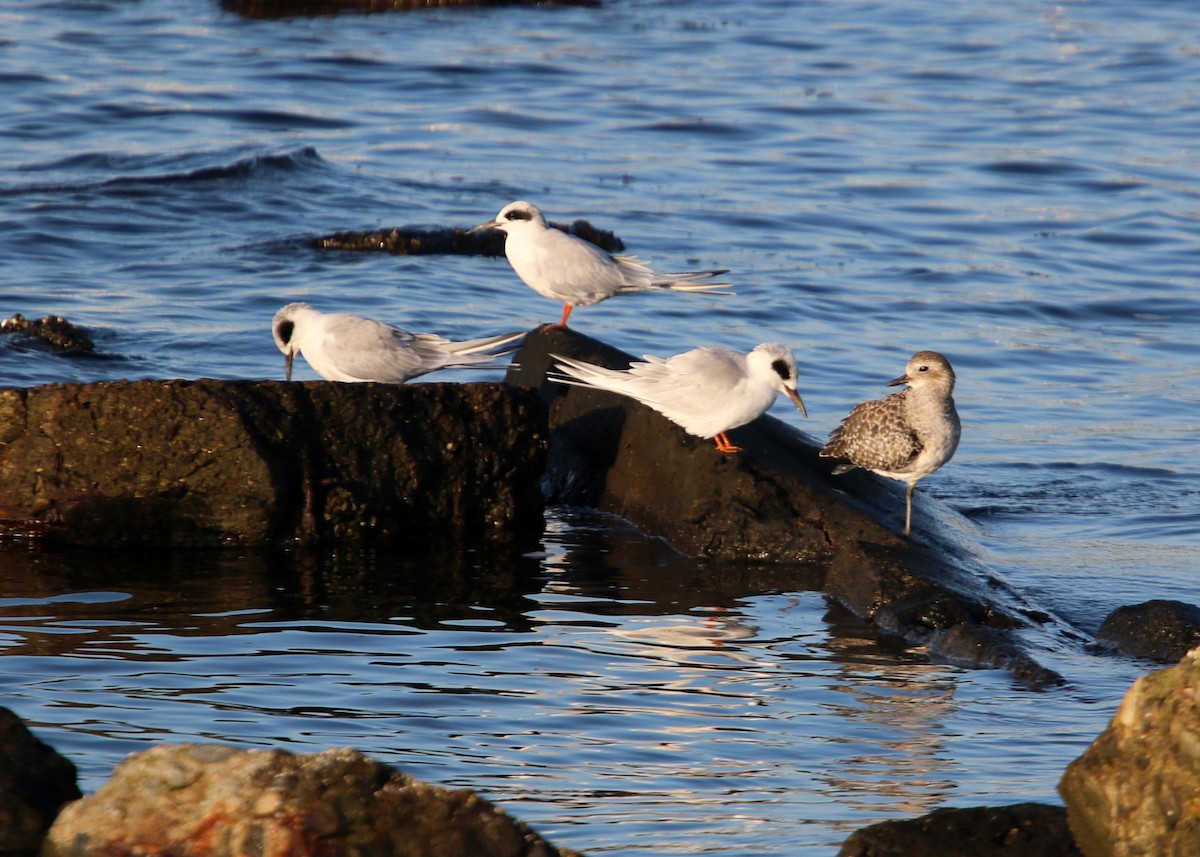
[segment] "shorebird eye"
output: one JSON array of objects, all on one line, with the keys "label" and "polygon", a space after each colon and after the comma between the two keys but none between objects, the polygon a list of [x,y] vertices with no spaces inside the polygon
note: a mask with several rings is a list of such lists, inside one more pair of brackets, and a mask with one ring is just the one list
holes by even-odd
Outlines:
[{"label": "shorebird eye", "polygon": [[280,323],[277,328],[277,333],[281,341],[285,344],[289,344],[294,331],[294,321],[286,320]]},{"label": "shorebird eye", "polygon": [[918,371],[920,372],[924,372],[928,371],[929,366],[925,365],[923,365],[919,367]]},{"label": "shorebird eye", "polygon": [[786,381],[790,380],[791,374],[790,369],[785,361],[781,359],[776,359],[771,365],[773,370],[779,375],[782,380]]}]

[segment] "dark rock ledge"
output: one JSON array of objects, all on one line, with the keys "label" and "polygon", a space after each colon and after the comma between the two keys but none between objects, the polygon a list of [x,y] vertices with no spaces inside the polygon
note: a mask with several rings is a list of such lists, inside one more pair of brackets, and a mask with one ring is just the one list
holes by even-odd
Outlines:
[{"label": "dark rock ledge", "polygon": [[[314,249],[362,252],[386,252],[396,255],[458,255],[500,257],[504,256],[505,234],[498,230],[487,230],[473,234],[459,227],[428,228],[406,227],[395,227],[390,229],[367,231],[347,231],[313,239],[311,245]],[[622,252],[625,248],[624,242],[610,231],[598,229],[585,220],[579,219],[568,225],[552,222],[550,226],[590,242],[609,252]]]},{"label": "dark rock ledge", "polygon": [[79,545],[196,547],[355,539],[371,536],[421,543],[475,539],[535,546],[545,525],[539,481],[547,450],[545,411],[536,397],[495,383],[395,385],[229,381],[156,381],[152,380],[0,389],[0,536],[45,538]]},{"label": "dark rock ledge", "polygon": [[544,487],[548,503],[594,507],[621,516],[686,553],[714,560],[754,560],[822,569],[825,590],[858,614],[911,641],[928,644],[939,656],[968,665],[1007,669],[1028,686],[1039,688],[1061,683],[1061,676],[1034,661],[1023,649],[1016,632],[1036,626],[1042,616],[1021,606],[1016,595],[1003,589],[964,549],[939,536],[935,522],[919,508],[914,511],[918,540],[899,537],[904,506],[900,486],[862,472],[833,480],[830,461],[818,458],[819,443],[769,415],[729,434],[744,451],[734,456],[716,452],[712,441],[692,437],[646,407],[614,394],[547,382],[545,377],[552,352],[623,369],[632,357],[571,330],[543,327],[528,335],[505,381],[514,386],[537,390],[549,407],[551,448]]},{"label": "dark rock ledge", "polygon": [[221,6],[226,10],[247,18],[258,19],[332,15],[345,12],[354,13],[371,13],[459,7],[496,7],[530,5],[543,6],[570,6],[599,7],[599,0],[221,0]]}]

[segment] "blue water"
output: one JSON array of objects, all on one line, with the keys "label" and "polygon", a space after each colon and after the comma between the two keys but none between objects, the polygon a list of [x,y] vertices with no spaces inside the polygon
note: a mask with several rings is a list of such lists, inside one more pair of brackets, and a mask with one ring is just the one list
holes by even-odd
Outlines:
[{"label": "blue water", "polygon": [[[555,321],[561,309],[522,286],[503,259],[320,252],[309,241],[332,232],[398,226],[473,226],[522,197],[562,222],[585,217],[661,268],[730,267],[737,297],[634,296],[578,310],[572,326],[635,353],[671,354],[699,344],[791,343],[810,420],[778,407],[777,415],[822,438],[857,400],[880,396],[914,350],[936,348],[954,362],[965,438],[953,462],[921,485],[917,503],[980,549],[994,575],[1086,638],[1113,607],[1154,597],[1194,600],[1200,559],[1200,298],[1196,275],[1200,210],[1200,15],[1187,3],[1047,2],[608,2],[604,9],[455,10],[278,21],[243,21],[209,1],[0,3],[0,316],[62,314],[92,332],[99,354],[69,357],[0,344],[0,385],[149,377],[282,378],[269,318],[298,298],[460,338]],[[1070,684],[1034,695],[1000,672],[966,671],[880,636],[796,579],[689,562],[616,520],[552,509],[542,551],[508,568],[483,557],[461,569],[433,569],[384,553],[106,557],[20,545],[0,553],[0,698],[79,765],[84,789],[94,789],[123,755],[157,741],[212,740],[306,751],[349,744],[437,783],[473,786],[562,844],[593,853],[829,854],[859,825],[946,807],[1054,799],[1060,770],[1103,728],[1127,685],[1149,665],[1101,656],[1065,635],[1029,642]]]}]

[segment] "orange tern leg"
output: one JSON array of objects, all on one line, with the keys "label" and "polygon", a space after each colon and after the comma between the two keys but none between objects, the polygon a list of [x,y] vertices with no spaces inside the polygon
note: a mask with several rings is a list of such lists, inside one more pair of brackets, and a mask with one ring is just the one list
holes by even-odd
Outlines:
[{"label": "orange tern leg", "polygon": [[718,451],[726,453],[734,453],[739,452],[741,448],[733,444],[728,438],[724,431],[713,437]]},{"label": "orange tern leg", "polygon": [[564,304],[563,314],[560,322],[555,325],[550,325],[553,327],[566,329],[567,325],[567,321],[573,309],[573,305],[568,304]]}]

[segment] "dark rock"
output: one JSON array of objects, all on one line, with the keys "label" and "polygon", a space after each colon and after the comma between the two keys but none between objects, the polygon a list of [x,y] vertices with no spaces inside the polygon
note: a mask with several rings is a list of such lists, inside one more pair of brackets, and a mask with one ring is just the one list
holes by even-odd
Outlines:
[{"label": "dark rock", "polygon": [[370,855],[376,857],[550,857],[575,853],[554,847],[525,825],[470,790],[449,790],[424,783],[349,749],[334,749],[306,756],[275,750],[243,750],[221,745],[162,745],[127,758],[95,794],[65,807],[46,839],[42,857],[109,857],[113,855],[153,854],[210,857],[257,854],[266,857],[301,857],[305,855]]},{"label": "dark rock", "polygon": [[57,316],[47,316],[35,321],[29,320],[19,313],[0,323],[0,334],[19,336],[20,341],[32,348],[39,348],[60,353],[90,353],[94,351],[94,343],[86,333],[63,317]]},{"label": "dark rock", "polygon": [[369,536],[421,542],[473,539],[536,543],[544,525],[539,480],[546,454],[545,411],[535,397],[494,384],[426,384],[408,385],[202,381],[114,382],[0,390],[0,520],[7,535],[44,536],[74,544],[201,546],[357,539]]},{"label": "dark rock", "polygon": [[221,0],[221,6],[226,10],[248,18],[275,18],[330,15],[346,12],[359,13],[371,13],[397,11],[412,11],[432,8],[514,6],[525,5],[548,6],[579,6],[595,8],[600,6],[599,0]]},{"label": "dark rock", "polygon": [[1008,806],[953,809],[940,809],[919,818],[879,823],[857,831],[848,838],[838,853],[838,857],[1077,857],[1081,854],[1070,834],[1065,811],[1062,807],[1032,803]]},{"label": "dark rock", "polygon": [[[499,230],[491,229],[469,234],[460,228],[425,229],[394,228],[390,230],[363,232],[343,232],[316,239],[311,243],[317,249],[369,252],[382,251],[399,255],[432,255],[445,254],[499,257],[504,255],[505,234]],[[624,243],[611,232],[595,228],[587,220],[577,220],[568,227],[554,222],[549,225],[590,242],[609,252],[619,252],[625,249]]]},{"label": "dark rock", "polygon": [[34,736],[20,719],[8,709],[0,708],[0,854],[14,857],[37,854],[46,833],[62,805],[81,796],[76,779],[76,770],[73,764]]},{"label": "dark rock", "polygon": [[1070,827],[1082,852],[1090,857],[1137,857],[1141,855],[1174,855],[1178,857],[1200,856],[1200,651],[1194,649],[1175,666],[1139,678],[1128,691],[1106,730],[1067,769],[1057,789],[1067,805]]},{"label": "dark rock", "polygon": [[[1061,678],[1024,655],[1011,629],[1029,626],[1018,605],[1002,603],[1005,591],[986,582],[986,575],[957,547],[933,539],[931,527],[921,534],[929,545],[897,535],[901,524],[885,525],[885,518],[903,518],[903,490],[869,474],[831,478],[832,461],[818,457],[821,444],[769,415],[729,433],[743,451],[733,456],[718,452],[711,440],[692,437],[649,408],[613,393],[553,383],[545,378],[551,352],[622,369],[632,357],[569,329],[542,327],[528,335],[506,383],[538,390],[550,409],[551,448],[543,491],[551,504],[592,506],[621,516],[686,553],[709,558],[797,563],[809,580],[813,563],[825,568],[823,589],[854,611],[911,640],[937,645],[940,639],[954,644],[950,629],[968,629],[969,646],[953,645],[954,659],[979,665],[1008,667],[1033,687],[1061,683]],[[918,525],[927,516],[915,508]]]},{"label": "dark rock", "polygon": [[1200,607],[1180,601],[1164,600],[1152,600],[1141,604],[1121,607],[1113,611],[1102,624],[1097,637],[1100,642],[1110,645],[1123,654],[1149,659],[1164,663],[1175,663],[1189,651],[1200,645]]}]

